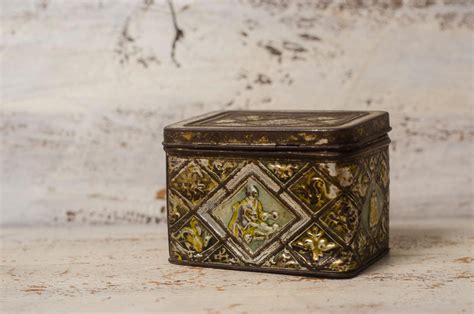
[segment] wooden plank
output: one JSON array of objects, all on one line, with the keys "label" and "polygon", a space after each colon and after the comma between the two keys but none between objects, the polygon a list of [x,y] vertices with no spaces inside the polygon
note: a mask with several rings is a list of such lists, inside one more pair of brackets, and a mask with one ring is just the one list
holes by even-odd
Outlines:
[{"label": "wooden plank", "polygon": [[176,266],[168,263],[166,235],[163,229],[155,226],[101,226],[9,228],[1,229],[1,275],[0,312],[34,311],[43,312],[60,311],[139,311],[217,313],[253,313],[274,312],[309,313],[319,312],[346,313],[378,312],[383,313],[453,313],[473,311],[473,281],[474,275],[472,249],[474,242],[472,223],[468,220],[397,221],[392,223],[391,254],[356,278],[348,280],[336,280]]},{"label": "wooden plank", "polygon": [[[0,39],[1,67],[0,85],[1,95],[0,126],[2,205],[1,224],[62,223],[72,222],[87,223],[162,222],[161,207],[154,198],[165,182],[164,153],[161,146],[163,125],[216,109],[306,110],[323,109],[390,110],[393,128],[391,153],[393,217],[434,217],[450,215],[466,216],[471,213],[472,195],[472,127],[472,90],[474,7],[471,1],[392,0],[350,1],[234,1],[146,0],[140,1],[94,0],[74,1],[3,1],[1,15],[2,35]],[[176,25],[185,34],[173,45],[178,33]],[[169,2],[174,4],[174,20]]]}]

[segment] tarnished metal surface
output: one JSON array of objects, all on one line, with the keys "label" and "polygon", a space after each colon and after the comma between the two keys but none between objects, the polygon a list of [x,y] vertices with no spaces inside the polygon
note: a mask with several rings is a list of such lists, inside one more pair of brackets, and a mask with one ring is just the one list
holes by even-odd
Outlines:
[{"label": "tarnished metal surface", "polygon": [[208,114],[187,120],[165,127],[164,132],[164,143],[165,147],[193,148],[197,146],[213,148],[256,149],[260,150],[277,148],[283,150],[303,149],[312,150],[323,150],[349,148],[366,145],[370,141],[378,138],[390,131],[388,112],[376,111],[222,111]]},{"label": "tarnished metal surface", "polygon": [[[168,167],[168,215],[170,262],[180,264],[336,277],[351,277],[388,251],[389,227],[389,170],[388,139],[385,133],[382,138],[354,151],[338,151],[330,157],[317,150],[309,153],[295,149],[283,152],[277,147],[273,152],[217,149],[202,148],[201,143],[194,143],[194,149],[169,148],[166,143]],[[235,129],[244,126],[251,115],[247,113],[243,122],[219,113],[227,118],[211,118],[212,124],[227,125]],[[289,122],[289,126],[277,127],[275,121],[262,126],[277,128],[279,137],[285,137],[297,121],[286,119],[282,123]],[[312,114],[306,114],[305,120],[311,122],[306,127],[316,135],[327,134],[327,129],[313,124],[319,119],[307,119]],[[338,115],[339,125],[348,123],[344,120],[365,115],[358,113],[356,117]],[[199,121],[187,122],[182,125],[204,124],[209,128],[213,127]],[[359,124],[354,123],[353,128],[343,128],[347,132],[354,132]],[[218,136],[223,140],[228,139],[224,131]]]}]

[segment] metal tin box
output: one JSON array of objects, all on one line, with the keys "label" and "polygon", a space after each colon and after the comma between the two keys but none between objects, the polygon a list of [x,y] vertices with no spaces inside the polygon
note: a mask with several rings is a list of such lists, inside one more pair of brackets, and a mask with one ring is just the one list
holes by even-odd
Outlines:
[{"label": "metal tin box", "polygon": [[167,195],[170,262],[177,264],[244,270],[343,278],[352,277],[389,251],[389,156],[388,151],[390,126],[388,113],[377,111],[220,111],[167,126],[164,130],[164,143],[167,159]]}]

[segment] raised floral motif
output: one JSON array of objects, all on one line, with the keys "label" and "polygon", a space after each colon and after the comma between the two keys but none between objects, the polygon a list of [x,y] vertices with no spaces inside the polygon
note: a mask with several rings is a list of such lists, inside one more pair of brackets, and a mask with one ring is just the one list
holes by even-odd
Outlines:
[{"label": "raised floral motif", "polygon": [[225,180],[228,176],[243,163],[235,160],[210,159],[200,159],[199,161],[201,165],[203,165],[207,169],[216,175],[220,180]]},{"label": "raised floral motif", "polygon": [[308,229],[299,237],[290,244],[309,264],[314,265],[318,265],[323,257],[330,251],[335,249],[339,246],[327,237],[324,231],[314,224],[313,226]]},{"label": "raised floral motif", "polygon": [[178,221],[180,219],[186,214],[189,212],[189,209],[179,197],[173,193],[170,193],[168,204],[168,220],[170,224],[171,225]]},{"label": "raised floral motif", "polygon": [[327,268],[333,271],[341,272],[345,272],[353,270],[357,268],[358,264],[354,257],[354,253],[352,251],[346,250],[342,249],[344,250],[339,250],[333,257],[328,264]]},{"label": "raised floral motif", "polygon": [[324,224],[325,224],[333,231],[342,239],[347,243],[351,241],[354,235],[357,230],[359,223],[359,212],[354,204],[348,198],[344,198],[337,201],[328,212],[323,215],[321,219]]},{"label": "raised floral motif", "polygon": [[226,247],[222,246],[212,253],[206,261],[213,262],[213,263],[230,264],[241,264],[241,263]]},{"label": "raised floral motif", "polygon": [[283,182],[289,181],[288,180],[292,177],[293,177],[298,170],[301,169],[302,165],[297,163],[282,163],[275,161],[276,162],[271,162],[265,163],[265,167],[271,171],[277,178]]},{"label": "raised floral motif", "polygon": [[303,269],[303,268],[287,249],[283,249],[282,251],[273,256],[262,265],[268,267],[281,268],[299,269]]},{"label": "raised floral motif", "polygon": [[216,242],[216,238],[202,225],[196,217],[192,217],[186,224],[173,234],[173,238],[185,249],[188,255],[195,256],[195,255],[199,256]]},{"label": "raised floral motif", "polygon": [[338,195],[339,189],[331,183],[326,181],[314,168],[311,168],[296,182],[290,187],[290,190],[313,211],[317,211],[323,207],[326,203],[333,199]]},{"label": "raised floral motif", "polygon": [[171,188],[177,191],[187,199],[192,205],[197,205],[217,186],[217,182],[208,174],[203,170],[199,166],[193,162],[191,162],[182,169],[171,181]]},{"label": "raised floral motif", "polygon": [[386,188],[388,186],[389,182],[389,172],[388,165],[387,161],[383,158],[382,157],[381,162],[379,174],[380,181],[382,182],[384,188]]},{"label": "raised floral motif", "polygon": [[272,269],[302,270],[326,272],[349,272],[362,266],[388,247],[389,168],[387,151],[380,150],[368,155],[355,157],[349,160],[308,164],[304,161],[294,161],[287,159],[241,159],[226,157],[208,157],[186,158],[169,156],[169,165],[168,217],[170,225],[170,243],[171,259],[177,261],[253,267]]},{"label": "raised floral motif", "polygon": [[186,161],[186,159],[172,156],[168,158],[168,167],[170,172],[174,172],[182,166]]},{"label": "raised floral motif", "polygon": [[363,198],[366,196],[367,192],[370,182],[370,178],[367,172],[363,166],[362,166],[361,170],[354,183],[352,189],[353,192],[361,198]]}]

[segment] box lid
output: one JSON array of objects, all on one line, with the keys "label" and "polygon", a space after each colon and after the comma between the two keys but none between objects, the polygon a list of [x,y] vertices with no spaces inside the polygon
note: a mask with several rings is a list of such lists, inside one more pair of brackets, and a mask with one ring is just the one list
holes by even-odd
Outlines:
[{"label": "box lid", "polygon": [[314,150],[349,149],[363,146],[386,135],[391,129],[389,122],[389,113],[381,111],[218,111],[179,122],[165,127],[163,145],[167,148],[237,149],[260,150]]}]

